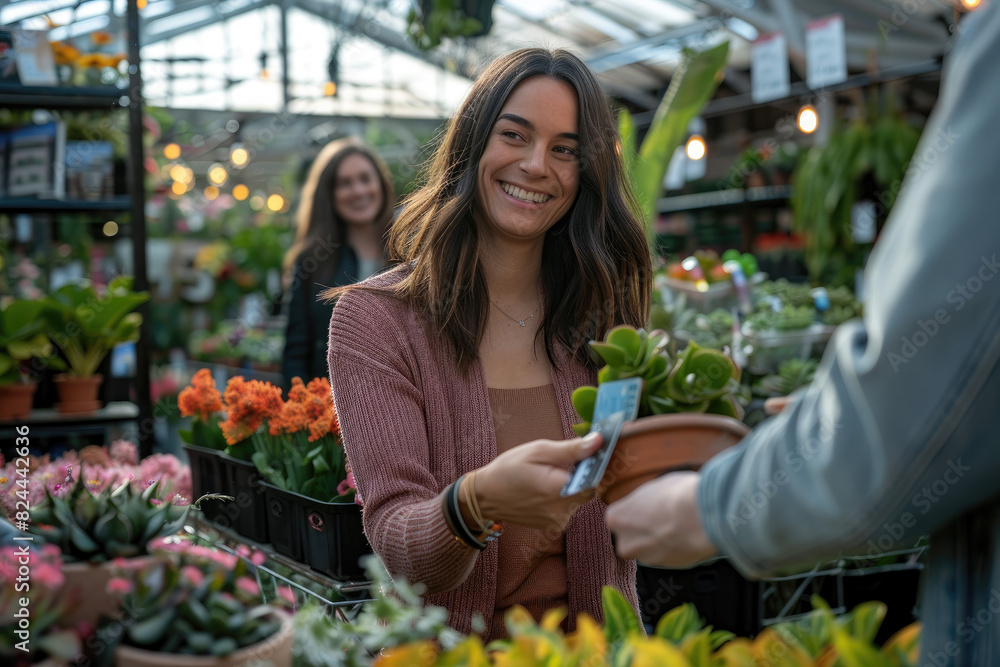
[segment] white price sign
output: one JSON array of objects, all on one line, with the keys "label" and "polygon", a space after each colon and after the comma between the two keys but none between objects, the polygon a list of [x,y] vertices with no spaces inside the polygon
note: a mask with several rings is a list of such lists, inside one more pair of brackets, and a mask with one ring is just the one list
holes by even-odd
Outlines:
[{"label": "white price sign", "polygon": [[807,23],[806,36],[807,83],[810,89],[817,89],[843,82],[847,79],[846,51],[844,22],[841,15],[838,14]]},{"label": "white price sign", "polygon": [[787,97],[790,92],[788,51],[787,53],[787,40],[781,32],[759,37],[752,45],[751,68],[751,98],[753,102],[758,103]]}]

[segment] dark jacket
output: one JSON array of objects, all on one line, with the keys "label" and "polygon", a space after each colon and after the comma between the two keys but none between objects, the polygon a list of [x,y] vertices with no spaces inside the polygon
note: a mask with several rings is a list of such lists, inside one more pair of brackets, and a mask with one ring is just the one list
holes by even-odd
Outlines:
[{"label": "dark jacket", "polygon": [[281,369],[288,387],[293,377],[299,377],[306,383],[316,377],[327,377],[327,346],[329,325],[334,305],[320,300],[320,294],[329,287],[341,287],[357,282],[358,262],[356,254],[346,243],[341,249],[337,270],[332,280],[321,280],[316,273],[305,273],[300,260],[296,262],[293,281],[289,289],[290,297],[287,313],[286,339]]}]

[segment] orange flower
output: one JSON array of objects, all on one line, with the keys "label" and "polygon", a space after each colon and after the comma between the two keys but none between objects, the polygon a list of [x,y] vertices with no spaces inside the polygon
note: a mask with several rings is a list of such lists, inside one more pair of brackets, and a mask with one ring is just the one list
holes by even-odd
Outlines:
[{"label": "orange flower", "polygon": [[257,431],[263,422],[278,415],[282,409],[281,389],[268,383],[255,380],[247,381],[241,376],[235,376],[228,382],[224,395],[227,412],[227,420],[219,424],[228,444],[233,445],[245,439]]},{"label": "orange flower", "polygon": [[310,381],[307,387],[308,391],[313,394],[322,398],[329,398],[332,402],[332,393],[331,386],[328,379],[324,377],[317,377]]},{"label": "orange flower", "polygon": [[61,65],[69,65],[75,63],[80,56],[80,51],[71,45],[63,42],[55,42],[51,44],[53,51],[56,64]]},{"label": "orange flower", "polygon": [[94,43],[98,45],[103,45],[110,44],[113,40],[113,36],[109,33],[105,31],[96,31],[91,34],[91,38]]},{"label": "orange flower", "polygon": [[214,379],[209,369],[201,369],[194,375],[191,386],[184,389],[178,396],[178,405],[182,416],[197,416],[203,421],[207,421],[210,414],[221,411],[223,407],[221,394],[217,389]]},{"label": "orange flower", "polygon": [[335,437],[340,435],[339,420],[335,409],[331,402],[323,415],[309,424],[310,435],[308,441],[313,442],[329,434]]}]

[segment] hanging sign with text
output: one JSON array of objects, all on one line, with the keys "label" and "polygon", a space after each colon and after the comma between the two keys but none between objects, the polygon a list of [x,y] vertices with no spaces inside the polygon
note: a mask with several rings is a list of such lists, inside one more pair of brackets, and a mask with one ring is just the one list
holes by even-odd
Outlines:
[{"label": "hanging sign with text", "polygon": [[807,23],[806,32],[806,52],[807,86],[813,90],[844,82],[847,78],[845,35],[843,17],[837,14]]},{"label": "hanging sign with text", "polygon": [[759,103],[786,97],[790,94],[789,67],[787,41],[784,35],[780,33],[774,33],[760,37],[753,42],[751,60],[751,98],[754,103]]}]

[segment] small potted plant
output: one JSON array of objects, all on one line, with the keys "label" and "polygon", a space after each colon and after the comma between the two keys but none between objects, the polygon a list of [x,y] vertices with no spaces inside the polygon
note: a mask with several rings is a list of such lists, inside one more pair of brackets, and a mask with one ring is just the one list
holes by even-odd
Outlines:
[{"label": "small potted plant", "polygon": [[278,552],[305,562],[314,568],[336,578],[347,579],[363,575],[358,559],[372,551],[363,533],[360,507],[340,437],[339,425],[329,382],[326,378],[315,378],[306,385],[295,377],[287,398],[278,414],[270,418],[267,433],[254,438],[255,451],[251,458],[264,479],[268,527],[271,542]]},{"label": "small potted plant", "polygon": [[66,358],[68,372],[56,378],[60,400],[57,409],[65,413],[80,413],[93,412],[100,407],[97,397],[102,377],[97,371],[101,363],[117,344],[138,340],[142,316],[133,311],[150,298],[148,292],[135,292],[131,290],[132,281],[131,277],[118,277],[111,281],[106,290],[100,291],[88,281],[66,284],[46,298],[50,322],[49,336]]},{"label": "small potted plant", "polygon": [[30,413],[36,384],[27,380],[24,363],[36,357],[46,363],[50,363],[53,351],[51,343],[46,333],[46,324],[42,316],[48,306],[44,301],[15,299],[0,308],[0,419],[24,418]]},{"label": "small potted plant", "polygon": [[281,590],[266,604],[256,576],[247,561],[237,556],[176,538],[155,541],[153,550],[171,557],[143,564],[141,568],[125,570],[107,585],[119,596],[121,607],[129,612],[128,624],[109,623],[98,629],[98,636],[114,647],[115,664],[119,667],[163,667],[183,664],[192,667],[234,667],[267,664],[273,667],[292,667],[293,617],[284,611],[295,602],[289,589]]},{"label": "small potted plant", "polygon": [[[675,359],[666,352],[667,335],[659,330],[649,333],[626,326],[618,326],[608,332],[604,342],[591,342],[590,347],[606,364],[598,373],[598,383],[636,377],[644,379],[638,419],[625,425],[598,491],[604,501],[611,503],[648,481],[670,470],[696,469],[717,453],[739,442],[749,430],[740,420],[743,410],[734,398],[739,391],[740,370],[729,356],[717,350],[704,349],[691,342]],[[583,422],[573,427],[581,436],[590,430],[598,387],[583,386],[573,392],[572,401]]]},{"label": "small potted plant", "polygon": [[149,557],[149,542],[158,537],[175,533],[182,527],[190,506],[178,504],[186,500],[177,497],[176,504],[162,501],[155,495],[160,484],[156,481],[150,483],[141,493],[134,490],[131,479],[115,487],[110,486],[95,494],[88,489],[88,484],[81,475],[55,491],[45,488],[45,501],[30,510],[30,533],[60,548],[66,565],[62,568],[66,579],[64,590],[68,596],[76,589],[86,602],[71,615],[72,622],[84,621],[95,625],[101,615],[114,616],[119,612],[116,602],[103,591],[112,574],[109,563],[117,559],[132,559]]},{"label": "small potted plant", "polygon": [[[20,547],[10,546],[0,548],[0,619],[0,663],[7,665],[37,665],[49,667],[60,667],[79,657],[83,648],[80,636],[74,627],[70,616],[73,609],[83,601],[71,598],[60,593],[64,583],[60,551],[55,545],[46,545],[31,551],[28,560]],[[30,563],[30,582],[18,571],[25,562]],[[30,627],[26,630],[20,620],[30,618]]]}]

